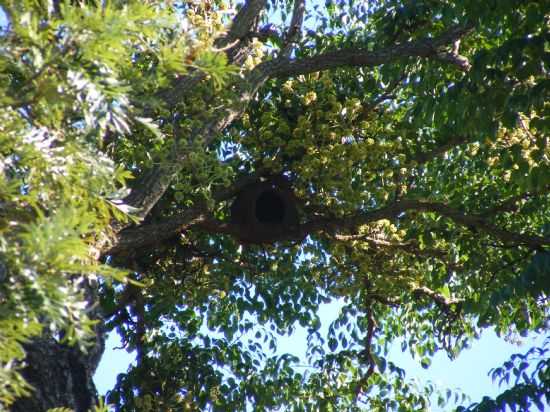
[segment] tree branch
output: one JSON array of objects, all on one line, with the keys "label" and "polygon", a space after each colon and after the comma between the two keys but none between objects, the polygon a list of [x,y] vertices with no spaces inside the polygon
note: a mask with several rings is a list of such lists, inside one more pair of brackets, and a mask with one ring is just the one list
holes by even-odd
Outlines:
[{"label": "tree branch", "polygon": [[251,30],[256,22],[260,14],[265,8],[267,4],[267,0],[247,0],[246,2],[236,15],[226,38],[227,43],[230,43],[235,40],[244,38]]},{"label": "tree branch", "polygon": [[[216,50],[220,52],[225,51],[230,63],[240,64],[235,58],[242,55],[241,50],[244,46],[242,40],[251,38],[250,33],[260,14],[267,4],[267,0],[248,0],[239,11],[234,18],[226,35],[218,38],[214,44]],[[202,71],[193,69],[187,74],[176,79],[169,89],[162,90],[158,97],[166,102],[169,107],[178,103],[182,98],[186,94],[191,90],[199,83],[206,78],[206,74]]]},{"label": "tree branch", "polygon": [[518,210],[521,206],[521,201],[527,201],[539,195],[548,193],[550,190],[550,184],[541,189],[523,193],[517,195],[505,200],[499,204],[493,207],[487,209],[483,211],[480,215],[484,217],[492,216],[499,213],[512,212]]},{"label": "tree branch", "polygon": [[455,26],[436,37],[412,41],[373,51],[361,49],[347,49],[328,52],[315,56],[297,59],[280,59],[275,62],[270,69],[271,77],[286,77],[343,67],[371,67],[389,63],[408,57],[440,57],[442,48],[458,40],[472,31],[471,27]]},{"label": "tree branch", "polygon": [[[125,200],[126,204],[139,209],[136,215],[141,218],[145,217],[169,187],[172,180],[182,168],[189,153],[186,145],[174,145],[173,149],[167,159],[142,175],[132,191]],[[244,79],[239,79],[238,83],[234,85],[235,89],[235,96],[227,106],[221,108],[215,112],[212,118],[199,125],[188,137],[187,141],[201,141],[203,146],[208,146],[222,130],[243,114],[248,104],[268,78],[268,74],[262,70],[256,68],[247,74]]]},{"label": "tree branch", "polygon": [[[356,233],[360,226],[383,219],[394,219],[402,214],[410,211],[425,212],[433,212],[449,219],[462,226],[483,232],[507,244],[523,245],[533,249],[539,249],[550,246],[550,238],[536,235],[516,233],[495,226],[489,223],[483,215],[475,214],[467,214],[442,203],[413,200],[400,200],[381,208],[341,218],[322,218],[314,219],[274,236],[270,241],[302,241],[307,235],[322,232],[327,232],[333,234],[340,232]],[[241,229],[239,225],[223,222],[206,216],[205,209],[191,209],[179,216],[170,218],[163,222],[126,229],[119,234],[119,239],[115,246],[103,254],[116,255],[132,249],[158,244],[183,231],[195,227],[208,233],[225,234],[239,238],[241,234]],[[341,240],[351,239],[342,234],[338,234]]]},{"label": "tree branch", "polygon": [[384,249],[395,252],[396,250],[400,250],[404,252],[418,256],[424,256],[438,259],[447,265],[456,268],[456,266],[449,263],[446,259],[448,256],[448,251],[441,249],[432,249],[434,248],[421,249],[417,243],[413,241],[401,242],[392,242],[384,239],[380,239],[372,236],[363,234],[359,235],[354,234],[350,235],[346,235],[338,233],[334,235],[334,239],[345,242],[356,241],[360,241],[368,243],[372,247],[380,249]]},{"label": "tree branch", "polygon": [[[205,206],[199,205],[188,209],[183,213],[166,219],[159,223],[146,224],[135,227],[126,228],[119,233],[113,244],[105,245],[102,255],[117,255],[126,254],[133,250],[148,247],[153,247],[162,243],[180,233],[198,224],[203,223],[206,219],[207,210]],[[247,185],[258,181],[258,175],[250,175],[236,179],[230,187],[217,190],[211,197],[218,202],[227,200],[237,195],[241,189]]]},{"label": "tree branch", "polygon": [[461,135],[453,136],[443,143],[439,145],[433,149],[426,152],[420,152],[414,155],[409,161],[414,161],[417,165],[424,164],[444,154],[448,151],[455,147],[459,146],[463,144],[470,143],[476,140],[477,138]]},{"label": "tree branch", "polygon": [[461,55],[448,52],[442,52],[436,55],[436,57],[439,60],[443,62],[450,63],[458,67],[462,71],[466,72],[470,70],[471,65],[466,57]]},{"label": "tree branch", "polygon": [[397,79],[390,83],[385,89],[383,93],[382,93],[375,99],[365,106],[363,108],[360,118],[367,120],[368,114],[372,111],[381,103],[386,100],[390,99],[395,98],[394,91],[397,89],[401,82],[403,82],[407,75],[403,74]]},{"label": "tree branch", "polygon": [[423,286],[419,286],[412,289],[413,294],[428,297],[434,302],[445,312],[450,312],[452,306],[462,303],[465,300],[457,298],[447,298],[441,294],[432,290],[427,287]]},{"label": "tree branch", "polygon": [[128,228],[119,233],[115,243],[109,246],[108,250],[104,251],[103,255],[123,255],[141,248],[150,247],[161,244],[167,240],[201,222],[205,217],[203,208],[196,207],[188,209],[180,215],[169,218],[160,223],[149,224]]},{"label": "tree branch", "polygon": [[290,24],[287,32],[281,54],[282,56],[286,57],[290,56],[292,48],[292,44],[297,41],[300,36],[301,29],[303,21],[305,10],[305,0],[294,0],[294,6]]},{"label": "tree branch", "polygon": [[368,367],[366,373],[359,379],[356,389],[356,396],[358,396],[365,392],[368,386],[368,380],[374,373],[376,364],[371,351],[372,349],[376,325],[372,302],[370,292],[371,285],[367,276],[364,280],[365,298],[365,313],[367,320],[367,332],[363,344],[363,349],[360,354],[363,359],[362,360]]},{"label": "tree branch", "polygon": [[340,230],[347,230],[352,233],[361,225],[383,219],[394,218],[408,211],[433,212],[450,219],[456,223],[463,226],[481,231],[500,240],[505,243],[511,243],[519,245],[524,245],[536,249],[550,245],[550,238],[533,235],[516,233],[496,227],[489,223],[480,215],[470,214],[466,214],[460,210],[454,209],[443,203],[415,200],[400,200],[379,209],[344,218],[334,219],[321,219],[309,222],[301,226],[308,233],[319,231],[331,231],[336,232]]},{"label": "tree branch", "polygon": [[453,47],[450,52],[442,52],[437,55],[437,58],[442,61],[448,62],[457,66],[461,70],[466,72],[470,70],[471,66],[467,58],[459,54],[460,38],[454,42]]}]

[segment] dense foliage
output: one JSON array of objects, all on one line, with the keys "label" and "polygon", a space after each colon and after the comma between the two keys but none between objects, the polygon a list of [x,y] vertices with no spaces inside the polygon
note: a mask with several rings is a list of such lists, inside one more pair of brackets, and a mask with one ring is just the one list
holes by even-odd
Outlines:
[{"label": "dense foliage", "polygon": [[[61,348],[71,344],[85,355],[114,330],[138,358],[106,397],[119,411],[198,410],[387,411],[427,410],[434,401],[443,408],[455,395],[411,383],[405,371],[386,357],[391,344],[400,345],[427,368],[435,352],[444,351],[453,359],[490,327],[507,340],[548,331],[550,281],[549,12],[546,2],[518,0],[486,1],[356,1],[248,0],[244,4],[219,0],[207,1],[115,0],[107,1],[5,0],[0,3],[5,16],[0,41],[0,403],[17,407],[16,397],[33,396],[25,355],[41,336]],[[230,210],[234,198],[249,182],[274,180],[290,188],[299,212],[299,223],[262,242],[246,241]],[[457,408],[476,412],[518,407],[543,409],[550,400],[549,341],[491,371],[494,378],[511,384],[499,397]],[[291,333],[299,325],[307,329],[307,356],[302,360],[277,350],[277,336]],[[320,331],[319,305],[337,301],[343,308],[324,336]],[[63,406],[83,410],[71,404],[43,404],[44,409]],[[100,358],[87,365],[90,377]]]}]

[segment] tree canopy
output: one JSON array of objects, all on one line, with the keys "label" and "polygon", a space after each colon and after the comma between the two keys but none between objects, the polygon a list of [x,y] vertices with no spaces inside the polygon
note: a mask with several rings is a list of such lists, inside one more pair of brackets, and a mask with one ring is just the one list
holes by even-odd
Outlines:
[{"label": "tree canopy", "polygon": [[[92,379],[109,332],[118,333],[125,347],[137,354],[136,364],[120,376],[105,400],[118,411],[399,411],[428,410],[430,405],[478,412],[522,408],[543,410],[550,400],[548,340],[490,371],[494,379],[511,384],[499,397],[465,402],[454,394],[411,382],[406,371],[387,357],[390,345],[399,345],[427,368],[438,350],[454,358],[490,327],[507,340],[548,331],[550,280],[550,78],[550,6],[544,1],[510,0],[375,0],[308,0],[170,0],[3,0],[0,52],[0,404],[15,411],[44,411],[54,407],[86,412],[99,403]],[[299,325],[308,331],[305,360],[278,351],[277,336],[291,333]],[[320,334],[319,305],[338,301],[344,306],[326,334]]]}]

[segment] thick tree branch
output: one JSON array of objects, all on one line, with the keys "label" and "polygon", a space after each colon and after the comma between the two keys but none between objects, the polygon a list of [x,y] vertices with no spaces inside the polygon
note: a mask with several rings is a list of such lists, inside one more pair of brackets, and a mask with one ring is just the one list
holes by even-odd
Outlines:
[{"label": "thick tree branch", "polygon": [[18,398],[9,410],[13,412],[45,411],[51,408],[68,407],[76,412],[89,412],[96,402],[96,389],[93,379],[94,374],[103,354],[105,347],[106,332],[100,307],[97,303],[97,284],[93,281],[88,280],[79,283],[84,293],[87,304],[86,311],[90,319],[94,321],[93,332],[84,351],[80,345],[69,345],[60,340],[60,336],[54,336],[46,327],[39,337],[33,339],[23,344],[26,355],[24,368],[22,372],[26,381],[34,387],[29,397]]},{"label": "thick tree branch", "polygon": [[235,17],[228,33],[227,39],[227,43],[230,43],[235,40],[244,38],[252,29],[260,14],[265,8],[267,4],[267,0],[247,0]]},{"label": "thick tree branch", "polygon": [[324,219],[308,222],[303,226],[307,233],[319,231],[330,231],[337,232],[341,230],[346,230],[352,233],[361,225],[381,219],[396,218],[401,214],[410,211],[429,212],[433,212],[450,219],[460,225],[487,233],[505,243],[510,243],[520,245],[524,245],[536,249],[550,245],[550,238],[534,235],[522,234],[513,232],[499,228],[487,222],[482,216],[474,214],[467,214],[459,210],[454,209],[443,203],[415,200],[401,200],[379,209],[364,213],[351,217],[336,219]]},{"label": "thick tree branch", "polygon": [[361,49],[347,49],[328,52],[315,56],[297,59],[279,59],[270,69],[271,77],[287,77],[343,67],[371,67],[393,62],[399,59],[410,57],[431,57],[438,58],[442,52],[442,48],[458,40],[472,31],[472,27],[455,26],[438,36],[404,43],[372,51]]},{"label": "thick tree branch", "polygon": [[[207,213],[206,207],[199,205],[188,209],[184,212],[176,216],[171,217],[159,223],[145,224],[135,227],[127,228],[120,232],[114,244],[107,245],[102,252],[103,255],[115,255],[126,254],[132,250],[159,245],[178,234],[192,227],[205,221]],[[219,202],[232,198],[245,186],[258,180],[258,176],[245,176],[236,180],[231,187],[218,190],[213,194],[213,198]]]},{"label": "thick tree branch", "polygon": [[226,36],[221,38],[216,41],[216,47],[222,49],[226,49],[229,62],[235,65],[240,66],[250,54],[250,47],[254,34],[258,33],[258,26],[260,14],[267,7],[267,0],[248,0],[236,15]]},{"label": "thick tree branch", "polygon": [[537,196],[548,193],[550,190],[550,184],[541,189],[523,193],[512,197],[503,201],[499,204],[495,206],[489,208],[483,211],[480,215],[484,217],[492,216],[496,214],[508,212],[513,212],[518,210],[521,206],[524,201],[527,201]]},{"label": "thick tree branch", "polygon": [[[449,219],[462,226],[485,233],[497,239],[506,244],[523,245],[533,249],[538,249],[550,246],[550,238],[536,235],[518,233],[499,228],[489,223],[483,215],[475,214],[467,214],[442,203],[414,200],[400,200],[381,208],[341,218],[320,218],[311,220],[285,232],[273,237],[272,241],[300,241],[310,234],[324,232],[337,235],[342,240],[354,240],[340,233],[356,233],[360,226],[383,219],[395,219],[404,213],[413,211],[422,212],[433,212]],[[120,254],[132,249],[156,245],[172,237],[178,233],[193,227],[210,233],[225,234],[239,238],[242,230],[238,225],[222,222],[206,216],[204,210],[198,209],[191,209],[184,214],[168,219],[164,222],[127,229],[120,233],[118,243],[104,254],[113,255]]]},{"label": "thick tree branch", "polygon": [[454,43],[451,51],[446,52],[442,52],[436,57],[440,60],[451,63],[458,67],[461,70],[466,72],[470,70],[471,66],[467,58],[459,54],[460,40],[461,39],[457,39]]},{"label": "thick tree branch", "polygon": [[115,244],[109,246],[109,250],[104,253],[106,255],[116,255],[127,254],[135,250],[160,244],[195,225],[199,223],[205,219],[204,210],[205,209],[198,207],[188,209],[182,214],[170,218],[160,223],[151,224],[128,228],[119,233]]},{"label": "thick tree branch", "polygon": [[462,71],[466,72],[470,70],[471,65],[466,57],[461,55],[448,52],[442,52],[436,55],[437,59],[447,63],[449,63],[457,67]]},{"label": "thick tree branch", "polygon": [[[140,210],[135,214],[141,218],[145,217],[165,192],[173,179],[182,168],[189,153],[188,148],[184,145],[174,145],[172,152],[167,159],[142,175],[130,195],[125,199],[125,203]],[[244,113],[250,100],[255,96],[258,90],[268,78],[268,74],[261,70],[253,70],[235,86],[235,97],[229,105],[216,111],[213,118],[206,121],[189,134],[186,141],[201,141],[203,146],[208,146],[221,131]]]},{"label": "thick tree branch", "polygon": [[281,55],[285,57],[290,56],[292,48],[292,44],[297,41],[300,36],[305,10],[305,0],[295,0],[294,5],[293,12],[290,23],[282,50]]}]

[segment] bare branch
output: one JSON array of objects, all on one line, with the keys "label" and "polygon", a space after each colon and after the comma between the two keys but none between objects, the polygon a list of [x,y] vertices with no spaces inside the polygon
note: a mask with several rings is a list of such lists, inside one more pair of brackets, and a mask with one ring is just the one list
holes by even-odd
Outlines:
[{"label": "bare branch", "polygon": [[205,219],[203,208],[192,208],[186,210],[183,214],[167,219],[160,223],[151,224],[128,228],[119,233],[115,244],[110,246],[109,250],[105,251],[103,255],[117,255],[126,254],[145,247],[152,247],[160,244],[195,225]]},{"label": "bare branch", "polygon": [[334,219],[321,219],[307,223],[302,226],[308,233],[318,231],[338,231],[344,229],[348,229],[352,234],[361,225],[381,219],[394,218],[408,211],[433,212],[450,219],[460,225],[487,233],[505,243],[511,243],[519,245],[524,245],[535,249],[550,245],[550,238],[533,235],[516,233],[494,226],[486,221],[482,216],[474,214],[466,214],[443,203],[432,202],[417,200],[401,200],[379,209],[367,212],[346,218]]},{"label": "bare branch", "polygon": [[[536,235],[512,232],[495,226],[489,223],[483,215],[475,214],[467,214],[442,203],[414,200],[400,200],[381,208],[341,218],[318,218],[299,225],[289,231],[285,231],[272,238],[270,242],[279,241],[302,241],[307,235],[322,232],[333,234],[344,231],[354,234],[360,226],[383,219],[394,219],[404,213],[412,211],[423,212],[433,212],[450,219],[459,225],[482,232],[497,239],[506,244],[523,245],[533,249],[539,249],[550,246],[550,238]],[[241,232],[240,226],[207,217],[203,209],[192,209],[180,216],[168,219],[164,222],[127,229],[120,234],[118,243],[105,254],[116,254],[132,248],[156,244],[192,227],[211,233],[231,235],[239,239]],[[340,240],[354,240],[342,234],[335,235]],[[403,247],[414,247],[404,244]]]},{"label": "bare branch", "polygon": [[413,294],[427,296],[439,306],[443,311],[447,312],[451,311],[452,306],[459,304],[464,301],[463,299],[455,298],[447,298],[441,294],[432,290],[427,287],[423,286],[419,286],[412,290]]},{"label": "bare branch", "polygon": [[265,8],[267,4],[267,0],[247,0],[246,2],[236,15],[227,36],[227,42],[230,43],[235,40],[244,38],[252,29],[260,14]]},{"label": "bare branch", "polygon": [[466,72],[470,70],[471,66],[467,58],[459,54],[460,40],[461,39],[457,39],[454,43],[451,51],[447,52],[442,52],[437,55],[437,59],[454,64],[461,70]]},{"label": "bare branch", "polygon": [[271,77],[285,77],[344,67],[371,67],[393,62],[399,59],[410,57],[436,58],[442,53],[441,49],[471,32],[472,27],[454,26],[437,37],[408,42],[372,51],[361,49],[350,49],[338,50],[310,57],[297,59],[279,59],[269,68]]},{"label": "bare branch", "polygon": [[294,0],[294,6],[290,24],[287,32],[281,55],[287,57],[290,55],[293,43],[296,42],[300,35],[304,15],[305,11],[305,0]]}]

